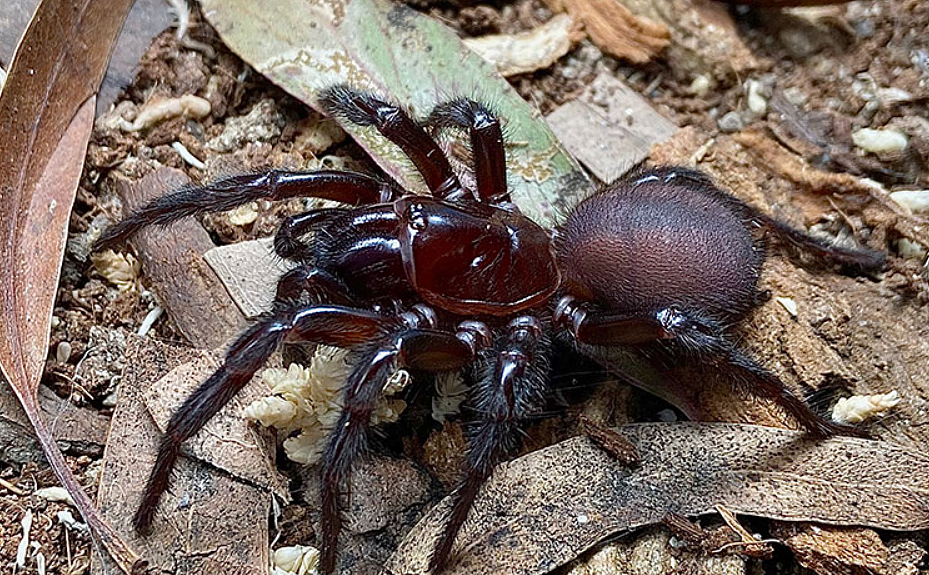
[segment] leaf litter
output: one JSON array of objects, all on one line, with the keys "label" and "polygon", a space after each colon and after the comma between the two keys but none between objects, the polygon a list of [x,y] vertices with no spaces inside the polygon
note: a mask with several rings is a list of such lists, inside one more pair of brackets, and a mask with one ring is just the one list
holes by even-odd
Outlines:
[{"label": "leaf litter", "polygon": [[[888,425],[893,426],[899,425],[898,421],[899,422],[904,419],[911,417],[912,414],[917,413],[915,410],[918,406],[910,403],[912,399],[911,391],[901,388],[901,392],[903,393],[905,399],[904,400],[903,410],[901,413],[904,415],[899,415],[893,416],[884,422],[883,421],[880,425],[884,426]],[[804,310],[809,311],[809,300],[805,299],[800,299],[801,304],[800,311],[799,310],[801,321],[803,318]],[[778,279],[783,274],[783,270],[777,268],[775,275]],[[895,432],[892,433],[890,429],[886,432],[882,432],[882,435],[887,436],[893,436]],[[832,288],[829,286],[820,286],[819,290],[820,289],[827,292]],[[864,376],[862,379],[866,381],[871,381],[870,376]],[[889,336],[888,339],[894,339],[900,336],[897,335]],[[719,154],[719,150],[716,150],[710,153],[712,154]],[[798,361],[799,363],[799,358],[792,358],[791,361]],[[198,156],[203,157],[207,157],[199,153],[198,152]],[[911,358],[914,357],[918,357],[918,355],[914,356],[911,353]],[[814,303],[813,309],[816,309],[815,301]],[[304,541],[311,541],[311,539],[304,539]],[[307,499],[311,502],[312,498]],[[784,310],[781,310],[782,315]],[[839,317],[841,320],[841,313]],[[915,446],[919,444],[914,443]],[[805,278],[799,278],[802,280]],[[170,325],[168,327],[170,331]],[[870,373],[869,371],[864,373]],[[765,410],[762,408],[762,412]],[[169,331],[166,333],[171,333]],[[641,89],[641,86],[638,87]],[[206,122],[209,123],[209,120]],[[918,434],[915,436],[918,437]],[[816,379],[814,376],[814,380]]]}]

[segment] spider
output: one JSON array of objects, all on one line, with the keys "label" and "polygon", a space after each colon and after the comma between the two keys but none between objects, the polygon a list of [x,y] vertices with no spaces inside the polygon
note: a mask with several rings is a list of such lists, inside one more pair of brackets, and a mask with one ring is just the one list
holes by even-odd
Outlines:
[{"label": "spider", "polygon": [[410,157],[432,195],[415,195],[364,174],[336,171],[274,171],[229,177],[205,186],[184,188],[155,200],[105,231],[97,246],[118,244],[149,224],[165,225],[187,216],[228,210],[254,200],[313,197],[339,201],[351,207],[317,209],[287,218],[275,234],[275,253],[298,264],[278,280],[274,308],[230,344],[223,364],[189,396],[169,421],[133,524],[138,531],[148,531],[182,445],[228,402],[283,343],[305,341],[353,349],[354,367],[344,387],[344,410],[321,460],[321,571],[329,574],[335,569],[337,543],[342,521],[340,496],[347,487],[353,463],[365,452],[371,414],[389,376],[399,367],[422,373],[470,368],[474,385],[472,402],[479,419],[473,428],[461,482],[454,492],[446,530],[435,543],[429,567],[438,574],[447,563],[456,537],[480,489],[498,463],[519,445],[519,424],[541,410],[548,384],[553,335],[588,346],[653,347],[672,357],[724,370],[756,393],[774,399],[808,432],[817,437],[857,431],[819,417],[774,375],[737,348],[726,335],[762,300],[757,287],[768,235],[797,246],[827,262],[873,272],[883,266],[882,253],[833,247],[771,218],[720,190],[702,172],[672,167],[649,169],[614,183],[578,204],[557,229],[547,230],[525,217],[509,199],[501,122],[486,106],[465,98],[438,105],[424,124],[439,129],[462,129],[470,135],[476,188],[463,187],[442,151],[424,127],[402,109],[373,96],[338,85],[323,92],[319,101],[330,114],[377,130]]}]

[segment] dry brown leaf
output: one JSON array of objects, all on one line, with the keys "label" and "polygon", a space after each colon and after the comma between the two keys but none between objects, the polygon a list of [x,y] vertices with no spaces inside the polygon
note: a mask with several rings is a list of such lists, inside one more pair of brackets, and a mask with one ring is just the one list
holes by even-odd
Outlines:
[{"label": "dry brown leaf", "polygon": [[532,72],[549,67],[570,51],[574,44],[584,37],[579,24],[568,15],[560,14],[530,31],[519,34],[497,34],[465,39],[464,44],[492,64],[502,76],[507,77]]},{"label": "dry brown leaf", "polygon": [[[289,500],[287,481],[276,469],[274,461],[277,446],[272,433],[267,430],[257,428],[249,423],[242,413],[248,405],[270,394],[270,390],[258,376],[241,391],[194,436],[184,443],[183,452],[225,471],[238,478],[274,493],[282,501]],[[223,356],[222,351],[202,352],[193,359],[178,366],[150,386],[144,393],[144,402],[162,433],[170,418],[188,396],[218,368]],[[281,362],[273,359],[264,367],[277,367]]]},{"label": "dry brown leaf", "polygon": [[[915,530],[929,528],[929,479],[923,471],[929,467],[929,457],[888,443],[844,437],[823,441],[810,440],[801,433],[741,424],[656,423],[624,426],[618,431],[636,446],[642,461],[634,470],[620,464],[585,438],[573,438],[498,467],[477,501],[456,545],[455,557],[444,575],[457,575],[506,572],[510,575],[540,575],[568,562],[603,539],[614,534],[661,521],[668,511],[690,516],[710,513],[720,504],[737,513],[795,521],[813,521],[842,525],[863,525],[892,530]],[[410,532],[388,565],[388,573],[410,575],[425,573],[432,542],[443,528],[449,499],[444,500]]]},{"label": "dry brown leaf", "polygon": [[659,54],[670,42],[670,32],[666,25],[648,18],[637,16],[617,0],[545,0],[549,7],[555,12],[565,11],[578,21],[582,22],[592,42],[609,55],[638,64],[644,64]]},{"label": "dry brown leaf", "polygon": [[139,570],[144,564],[100,517],[67,466],[38,407],[36,396],[46,357],[51,318],[67,232],[68,221],[94,117],[95,94],[104,73],[108,55],[131,3],[127,0],[60,2],[46,0],[40,4],[20,42],[0,98],[0,176],[0,275],[0,311],[5,319],[0,329],[0,369],[18,397],[57,477],[71,494],[81,514],[122,570],[129,572]]},{"label": "dry brown leaf", "polygon": [[[125,368],[119,390],[119,402],[114,413],[99,486],[98,501],[102,513],[113,526],[126,533],[130,542],[148,558],[152,566],[151,573],[256,574],[267,573],[269,563],[268,522],[272,497],[268,491],[243,482],[189,458],[181,457],[172,475],[172,485],[163,497],[156,516],[156,528],[150,536],[137,536],[131,525],[144,486],[157,455],[160,435],[146,408],[144,394],[147,388],[177,366],[197,358],[202,353],[192,348],[166,344],[133,336],[127,343]],[[93,568],[94,575],[109,575],[104,565],[98,561]]]},{"label": "dry brown leaf", "polygon": [[782,540],[791,550],[801,565],[821,575],[866,575],[878,572],[889,557],[889,551],[877,533],[870,529],[862,528],[845,528],[804,524],[774,524],[773,534]]}]

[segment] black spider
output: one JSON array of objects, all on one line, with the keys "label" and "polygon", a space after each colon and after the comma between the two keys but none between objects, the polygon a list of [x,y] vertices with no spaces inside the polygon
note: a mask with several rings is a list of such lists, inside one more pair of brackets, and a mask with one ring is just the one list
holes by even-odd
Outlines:
[{"label": "black spider", "polygon": [[149,528],[183,441],[193,435],[246,384],[282,342],[304,340],[356,350],[356,362],[344,389],[344,409],[322,460],[322,572],[334,570],[341,519],[340,497],[356,458],[365,451],[371,414],[389,375],[400,366],[414,371],[472,370],[476,388],[471,400],[479,417],[445,532],[436,543],[430,564],[434,572],[441,571],[478,492],[496,464],[519,444],[519,424],[540,410],[548,383],[551,334],[563,335],[587,346],[657,347],[668,357],[711,365],[746,383],[754,392],[776,400],[804,429],[819,437],[852,430],[818,417],[776,377],[738,349],[726,335],[759,301],[757,283],[765,255],[764,235],[772,234],[830,262],[869,271],[883,266],[882,254],[833,247],[774,220],[718,189],[703,173],[681,168],[654,168],[614,183],[578,205],[555,231],[545,230],[521,214],[509,201],[502,130],[499,121],[485,106],[464,98],[436,107],[427,123],[469,131],[477,185],[475,190],[464,188],[435,141],[399,107],[344,87],[333,87],[322,94],[321,103],[331,113],[358,124],[372,126],[409,155],[433,195],[417,196],[363,174],[336,171],[302,172],[275,171],[227,178],[205,186],[185,188],[155,200],[108,230],[98,244],[108,246],[124,240],[146,225],[170,223],[186,216],[228,210],[254,200],[310,196],[340,201],[347,207],[315,210],[286,219],[275,237],[275,252],[298,265],[279,279],[274,308],[230,345],[224,364],[192,394],[170,420],[135,520],[137,530]]}]

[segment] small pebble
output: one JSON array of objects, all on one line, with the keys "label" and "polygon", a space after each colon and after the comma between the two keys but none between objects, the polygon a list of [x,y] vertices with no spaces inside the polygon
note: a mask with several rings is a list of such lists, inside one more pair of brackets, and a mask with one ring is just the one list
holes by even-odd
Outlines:
[{"label": "small pebble", "polygon": [[72,347],[70,343],[66,341],[62,341],[57,345],[56,352],[56,360],[60,363],[66,363],[69,359],[71,355],[72,351]]},{"label": "small pebble", "polygon": [[792,317],[796,318],[798,315],[798,308],[796,302],[792,298],[780,296],[775,299]]},{"label": "small pebble", "polygon": [[899,153],[906,149],[908,142],[906,135],[899,131],[887,129],[877,129],[863,128],[852,133],[852,139],[855,145],[864,150],[873,153]]},{"label": "small pebble", "polygon": [[727,133],[731,133],[739,131],[744,128],[744,122],[741,116],[738,112],[732,111],[727,113],[719,119],[718,126],[721,131]]}]

